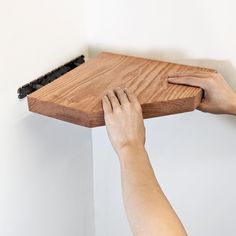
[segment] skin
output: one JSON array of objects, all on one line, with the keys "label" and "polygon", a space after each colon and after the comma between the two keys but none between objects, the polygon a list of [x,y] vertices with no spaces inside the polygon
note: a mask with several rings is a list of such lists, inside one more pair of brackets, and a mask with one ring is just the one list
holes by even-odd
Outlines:
[{"label": "skin", "polygon": [[124,204],[130,225],[134,235],[139,236],[187,236],[185,230],[176,214],[161,189],[156,179],[145,148],[145,129],[143,120],[141,107],[136,97],[126,89],[124,92],[121,88],[116,88],[115,91],[109,91],[107,95],[103,99],[103,106],[107,131],[113,147],[119,158],[121,170],[122,190],[123,194]]},{"label": "skin", "polygon": [[[117,154],[120,163],[121,171],[122,190],[125,209],[134,236],[186,236],[187,234],[181,222],[163,192],[155,176],[145,148],[145,129],[142,114],[142,110],[139,102],[135,95],[126,89],[117,88],[113,91],[109,91],[102,101],[107,132],[113,147]],[[201,73],[184,73],[170,74],[166,77],[170,83],[195,86],[204,89],[205,96],[198,109],[202,111],[217,114],[225,114],[236,115],[236,93],[228,86],[221,74],[200,72]]]},{"label": "skin", "polygon": [[199,73],[193,72],[186,73],[178,73],[170,74],[166,77],[170,83],[188,85],[197,87],[201,87],[204,91],[205,97],[200,105],[198,109],[204,112],[207,112],[215,114],[225,114],[236,115],[236,94],[226,82],[223,77],[220,73],[198,72]]}]

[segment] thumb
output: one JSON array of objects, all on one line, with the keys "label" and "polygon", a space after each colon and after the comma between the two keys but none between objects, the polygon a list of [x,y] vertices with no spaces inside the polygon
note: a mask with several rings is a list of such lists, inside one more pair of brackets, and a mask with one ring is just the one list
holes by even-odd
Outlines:
[{"label": "thumb", "polygon": [[207,102],[203,101],[203,103],[202,101],[197,109],[203,112],[209,112],[210,108],[210,107]]}]

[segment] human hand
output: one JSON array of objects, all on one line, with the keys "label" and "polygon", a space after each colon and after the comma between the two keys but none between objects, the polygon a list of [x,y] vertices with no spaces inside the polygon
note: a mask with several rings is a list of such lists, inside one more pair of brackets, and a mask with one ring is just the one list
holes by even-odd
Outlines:
[{"label": "human hand", "polygon": [[127,89],[123,90],[118,87],[113,91],[109,91],[107,95],[105,95],[102,101],[103,108],[104,112],[104,116],[108,135],[113,147],[118,155],[120,156],[123,150],[129,148],[136,150],[140,148],[144,148],[145,140],[145,129],[143,120],[142,111],[140,104],[136,96]]},{"label": "human hand", "polygon": [[230,87],[224,79],[222,75],[218,73],[202,72],[183,72],[178,73],[168,74],[168,82],[176,84],[189,85],[197,87],[201,87],[204,91],[204,97],[201,103],[198,108],[200,110],[204,112],[208,112],[216,114],[229,114],[236,115],[236,94]]}]

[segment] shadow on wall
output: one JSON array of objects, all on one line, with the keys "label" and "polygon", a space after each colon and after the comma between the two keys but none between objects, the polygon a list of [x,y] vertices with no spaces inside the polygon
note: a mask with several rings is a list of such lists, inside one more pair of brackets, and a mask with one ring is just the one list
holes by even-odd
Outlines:
[{"label": "shadow on wall", "polygon": [[[105,47],[99,47],[101,48],[90,46],[88,52],[89,57],[93,57],[100,52],[105,51],[133,56],[148,58],[156,60],[161,60],[176,63],[202,67],[211,68],[216,70],[223,75],[225,79],[236,92],[236,69],[233,65],[230,60],[216,60],[204,58],[194,59],[188,57],[184,52],[176,50],[151,50],[139,51],[127,49],[117,50],[113,48]],[[234,123],[236,126],[236,119],[231,116],[226,116],[227,120]]]},{"label": "shadow on wall", "polygon": [[[89,130],[84,127],[79,126],[68,123],[59,120],[36,114],[30,113],[26,116],[17,123],[18,128],[22,129],[22,134],[32,140],[32,144],[31,148],[35,148],[42,152],[45,152],[42,150],[46,150],[46,156],[52,158],[58,159],[59,158],[67,158],[67,160],[72,156],[77,159],[81,154],[80,161],[82,161],[84,153],[91,148],[90,145],[91,134]],[[78,152],[71,152],[75,150]],[[51,154],[53,156],[48,156]]]}]

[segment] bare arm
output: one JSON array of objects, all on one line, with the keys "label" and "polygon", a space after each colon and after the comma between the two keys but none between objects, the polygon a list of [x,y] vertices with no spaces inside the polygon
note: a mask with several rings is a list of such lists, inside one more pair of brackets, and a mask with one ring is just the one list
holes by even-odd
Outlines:
[{"label": "bare arm", "polygon": [[178,217],[171,206],[161,189],[156,179],[145,148],[145,129],[143,120],[141,107],[136,97],[127,90],[124,91],[118,87],[115,92],[111,91],[103,98],[103,107],[108,135],[113,146],[119,158],[121,170],[122,187],[124,203],[129,222],[134,235],[137,236],[187,236],[186,232]]},{"label": "bare arm", "polygon": [[199,87],[203,88],[205,93],[205,97],[202,102],[198,108],[199,110],[216,114],[225,114],[236,115],[236,94],[230,87],[224,79],[222,75],[218,73],[200,72],[196,73],[196,72],[186,72],[182,73],[176,73],[168,75],[168,80],[170,83],[188,85]]}]

